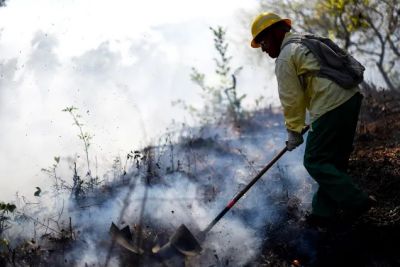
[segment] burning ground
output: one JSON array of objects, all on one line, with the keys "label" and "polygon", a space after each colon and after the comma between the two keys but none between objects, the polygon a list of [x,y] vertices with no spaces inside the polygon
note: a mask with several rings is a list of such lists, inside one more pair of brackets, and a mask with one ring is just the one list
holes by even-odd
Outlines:
[{"label": "burning ground", "polygon": [[[113,169],[96,183],[85,183],[91,176],[81,177],[79,171],[73,169],[71,185],[47,190],[33,203],[22,197],[16,199],[16,211],[2,214],[1,251],[0,266],[119,266],[218,266],[398,266],[400,262],[398,241],[400,237],[400,199],[398,195],[400,184],[399,162],[400,156],[399,113],[382,94],[370,89],[375,95],[367,95],[363,110],[354,153],[351,160],[350,171],[362,188],[378,197],[378,205],[367,214],[350,224],[339,224],[333,228],[316,229],[308,227],[304,221],[304,215],[309,209],[315,185],[302,166],[302,148],[286,154],[238,203],[212,230],[206,237],[201,255],[186,258],[182,262],[160,261],[151,256],[152,248],[165,244],[182,222],[196,235],[212,220],[234,195],[244,188],[254,175],[282,149],[286,137],[281,115],[273,110],[260,110],[251,114],[237,128],[226,122],[194,128],[184,126],[165,134],[156,144],[128,154],[124,160],[116,161]],[[132,245],[143,249],[144,253],[140,255],[127,250],[112,240],[109,230],[112,222],[123,231],[125,237]]]}]

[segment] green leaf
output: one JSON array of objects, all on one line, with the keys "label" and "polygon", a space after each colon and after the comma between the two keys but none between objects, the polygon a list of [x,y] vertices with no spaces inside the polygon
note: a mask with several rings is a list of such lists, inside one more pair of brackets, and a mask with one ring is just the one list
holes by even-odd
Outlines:
[{"label": "green leaf", "polygon": [[16,205],[12,204],[7,204],[7,211],[12,212],[14,212],[15,208],[16,210]]},{"label": "green leaf", "polygon": [[2,238],[1,240],[0,238],[0,245],[6,247],[8,246],[9,242],[7,239]]},{"label": "green leaf", "polygon": [[243,94],[238,100],[238,101],[242,101],[247,95],[248,94]]},{"label": "green leaf", "polygon": [[14,211],[16,208],[17,207],[13,204],[0,202],[0,210],[2,210],[6,212],[14,212]]},{"label": "green leaf", "polygon": [[36,191],[34,194],[34,196],[39,197],[40,197],[41,192],[41,188],[40,187],[36,187],[37,190]]}]

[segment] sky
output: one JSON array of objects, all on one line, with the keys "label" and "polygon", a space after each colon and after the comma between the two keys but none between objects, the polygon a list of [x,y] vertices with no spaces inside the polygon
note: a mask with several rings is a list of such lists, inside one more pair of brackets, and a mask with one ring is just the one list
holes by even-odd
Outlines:
[{"label": "sky", "polygon": [[[55,157],[61,157],[62,161],[70,162],[78,156],[84,156],[82,141],[77,137],[79,130],[73,124],[72,117],[61,109],[71,106],[77,107],[85,130],[92,135],[90,154],[92,161],[97,161],[99,176],[111,166],[114,158],[154,142],[163,134],[173,121],[191,123],[191,117],[179,107],[170,105],[173,100],[181,99],[197,107],[201,106],[200,90],[190,79],[191,68],[195,67],[212,79],[215,53],[209,28],[221,25],[228,31],[227,35],[234,64],[244,67],[238,79],[238,91],[248,95],[244,104],[250,107],[256,98],[262,95],[272,103],[277,103],[276,81],[271,72],[272,60],[266,60],[262,63],[254,58],[262,54],[249,48],[251,19],[257,14],[257,1],[223,0],[182,1],[178,0],[133,1],[75,0],[62,1],[52,0],[9,0],[6,7],[0,8],[0,120],[2,127],[0,135],[0,201],[10,201],[18,190],[21,195],[32,196],[37,185],[47,190],[49,179],[40,169],[52,166]],[[71,175],[71,170],[66,166],[60,169],[61,175]]]}]

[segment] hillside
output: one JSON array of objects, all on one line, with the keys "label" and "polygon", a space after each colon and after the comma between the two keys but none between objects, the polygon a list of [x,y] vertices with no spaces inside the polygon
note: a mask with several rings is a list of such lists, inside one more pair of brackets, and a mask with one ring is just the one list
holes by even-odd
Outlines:
[{"label": "hillside", "polygon": [[[84,182],[77,195],[76,187],[49,190],[38,199],[38,203],[30,203],[22,199],[16,201],[16,212],[3,214],[2,238],[0,260],[0,266],[117,266],[372,266],[398,266],[400,259],[398,254],[400,233],[400,199],[398,194],[400,187],[400,136],[399,129],[400,113],[392,100],[395,96],[381,98],[383,94],[373,89],[367,89],[359,127],[349,170],[361,187],[378,198],[378,203],[369,213],[349,224],[339,224],[331,228],[321,229],[310,228],[304,221],[304,215],[310,210],[310,203],[315,184],[302,166],[303,147],[284,155],[278,162],[212,230],[202,245],[204,251],[198,256],[161,261],[152,256],[151,249],[165,243],[182,222],[196,235],[223,209],[230,199],[244,187],[259,170],[283,148],[286,134],[282,123],[283,119],[278,111],[267,109],[252,112],[237,128],[224,121],[195,128],[186,126],[178,127],[162,136],[158,142],[141,150],[132,151],[95,185]],[[121,247],[119,242],[114,242],[109,232],[112,222],[123,231],[123,237],[133,246],[142,248],[145,254],[139,255]],[[75,168],[72,181],[86,181],[88,177],[80,174]]]}]

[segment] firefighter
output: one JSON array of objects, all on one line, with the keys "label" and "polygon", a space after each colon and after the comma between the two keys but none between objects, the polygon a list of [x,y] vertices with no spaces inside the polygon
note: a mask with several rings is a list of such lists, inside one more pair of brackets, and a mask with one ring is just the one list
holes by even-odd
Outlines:
[{"label": "firefighter", "polygon": [[310,130],[307,137],[304,158],[304,165],[309,174],[318,184],[318,189],[313,197],[311,214],[306,218],[310,223],[321,224],[329,223],[337,220],[339,213],[351,217],[356,217],[369,210],[374,199],[358,188],[347,172],[348,161],[353,148],[353,141],[362,99],[358,86],[350,89],[344,89],[332,80],[325,78],[318,77],[314,74],[320,69],[319,63],[314,55],[301,43],[290,42],[286,45],[284,44],[294,38],[298,38],[299,33],[291,33],[292,23],[290,19],[283,18],[273,13],[262,13],[254,19],[251,30],[252,36],[251,47],[260,49],[275,60],[275,72],[278,84],[279,97],[283,110],[288,137],[286,142],[288,151],[291,151],[303,143],[303,137],[301,133],[306,124],[306,109],[309,113],[310,125]]}]

